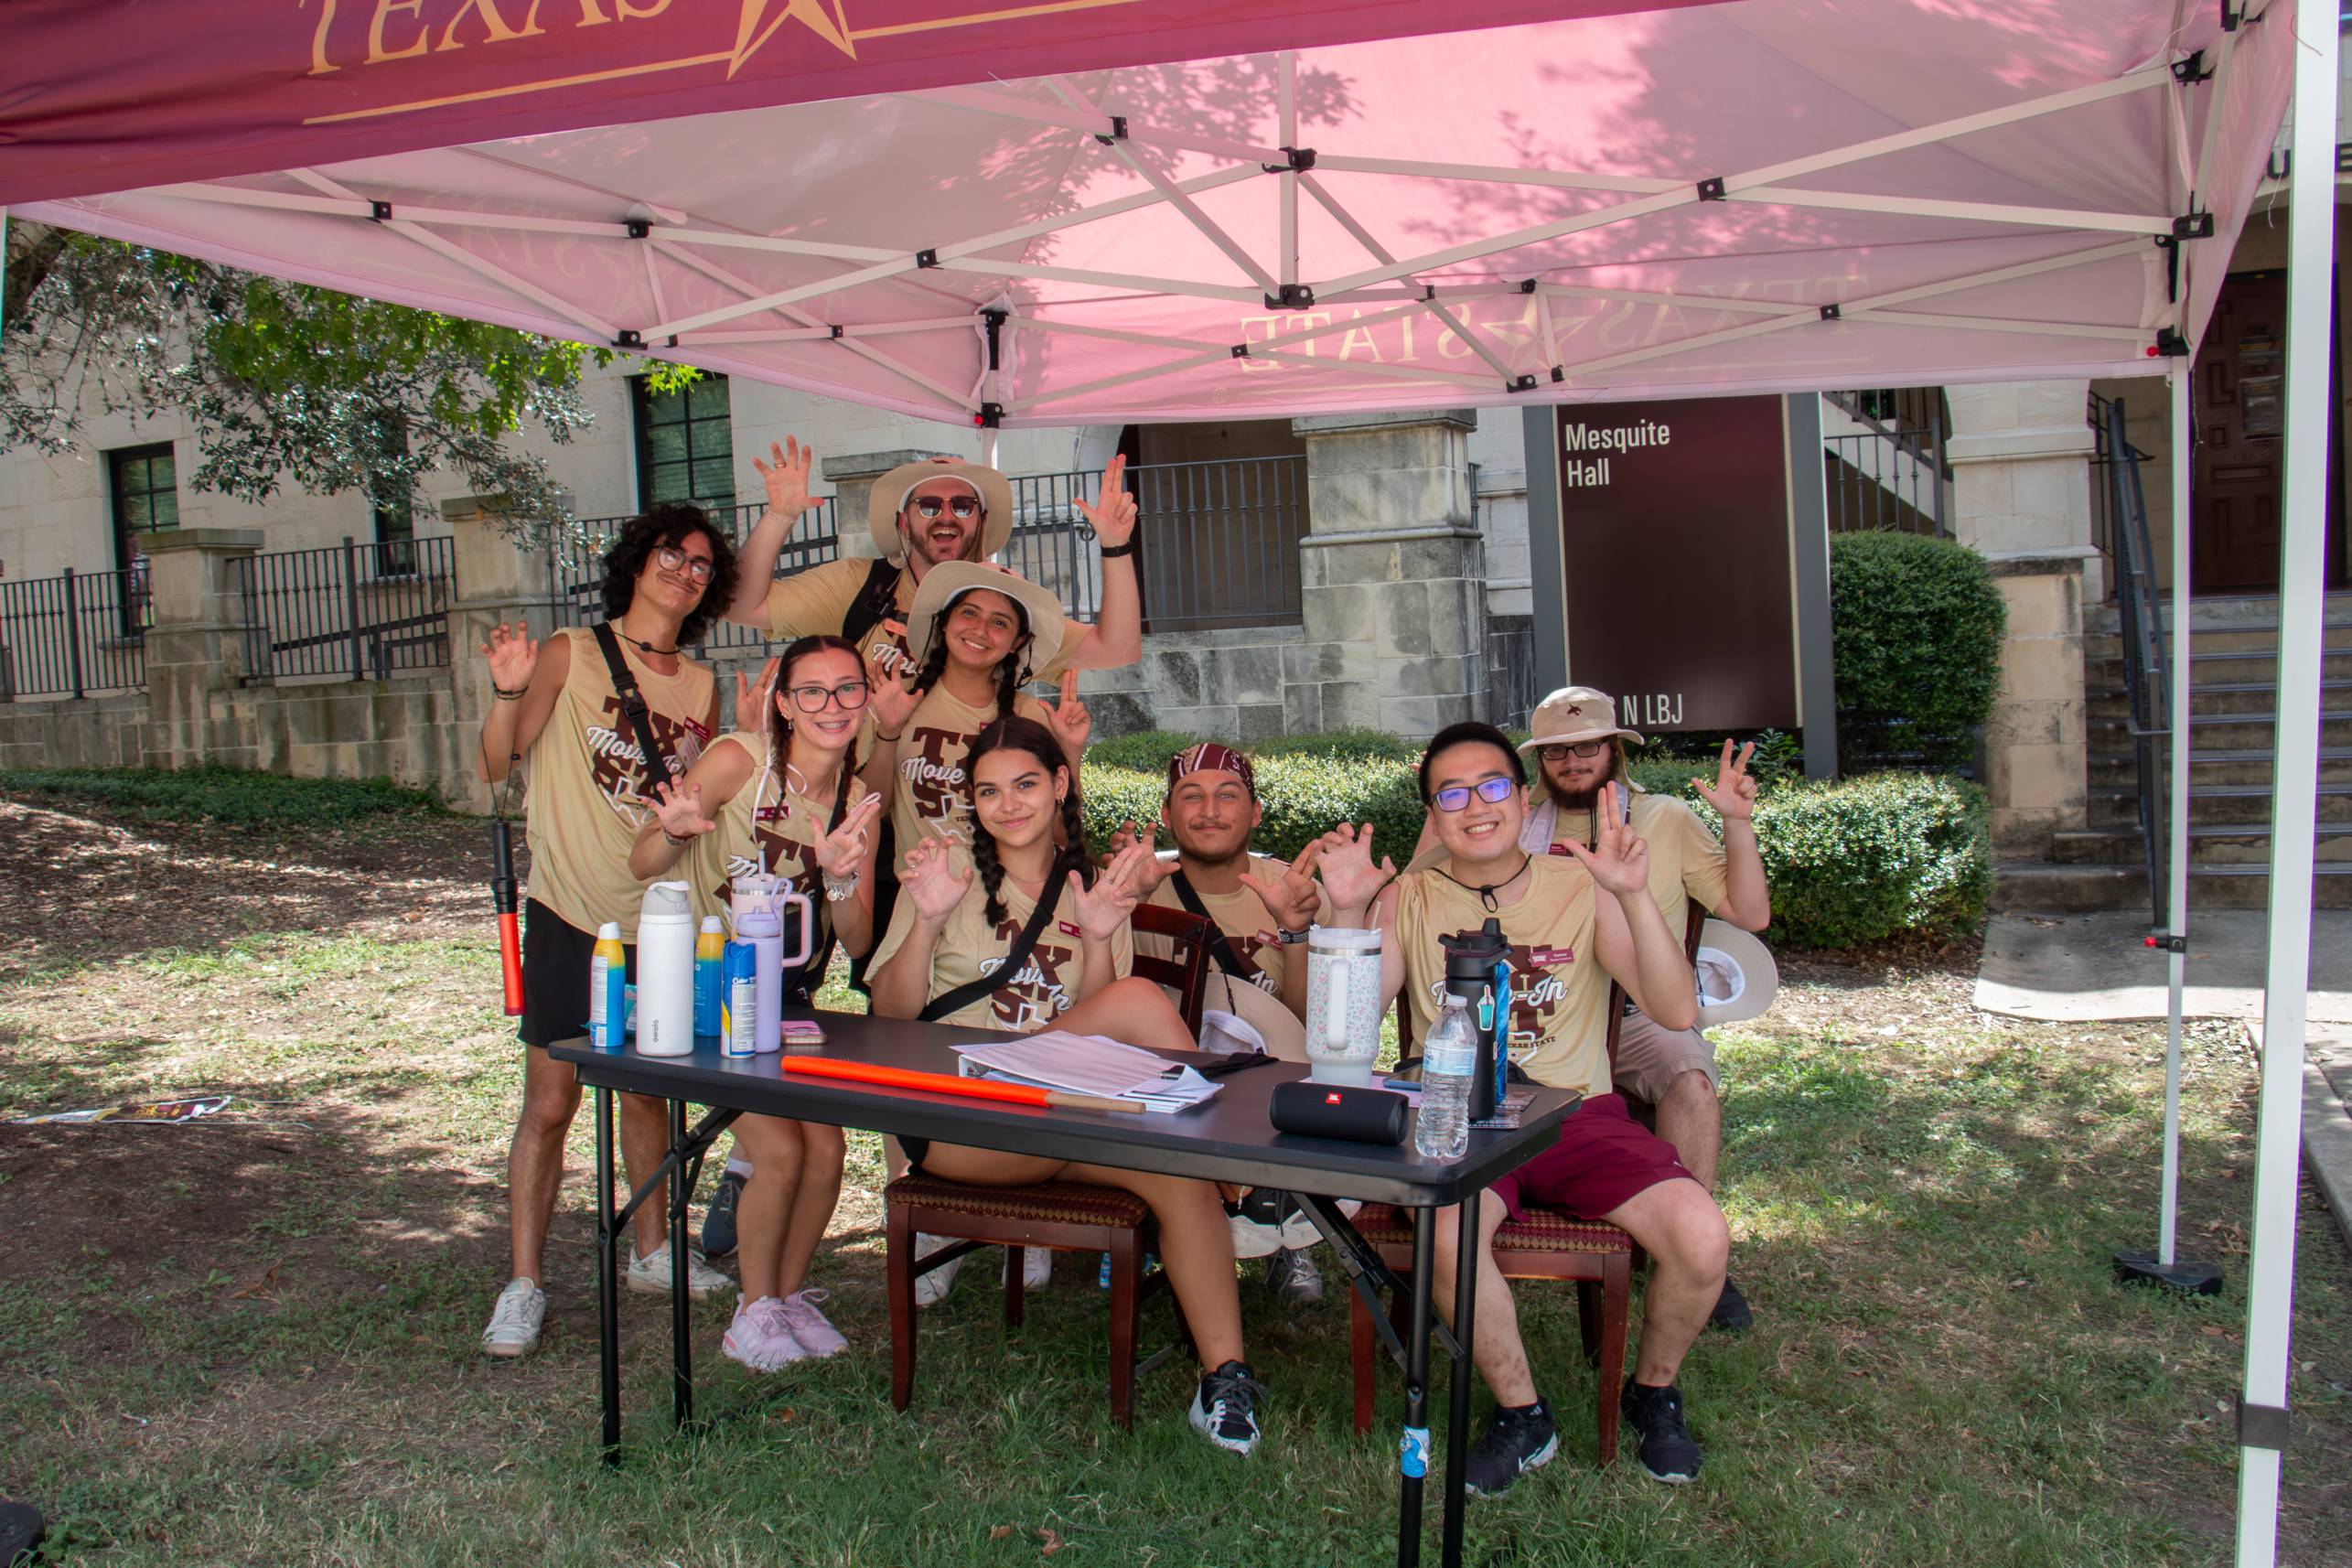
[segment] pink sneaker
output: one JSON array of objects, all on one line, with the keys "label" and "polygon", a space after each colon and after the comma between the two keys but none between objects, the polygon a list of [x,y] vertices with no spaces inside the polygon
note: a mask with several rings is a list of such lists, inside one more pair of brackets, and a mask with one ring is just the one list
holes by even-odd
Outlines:
[{"label": "pink sneaker", "polygon": [[772,1371],[808,1356],[810,1352],[795,1337],[787,1319],[785,1304],[771,1296],[739,1305],[721,1345],[725,1355],[756,1371]]},{"label": "pink sneaker", "polygon": [[782,1301],[782,1314],[793,1337],[811,1357],[828,1358],[846,1348],[849,1342],[827,1319],[816,1304],[831,1295],[826,1290],[805,1288]]}]

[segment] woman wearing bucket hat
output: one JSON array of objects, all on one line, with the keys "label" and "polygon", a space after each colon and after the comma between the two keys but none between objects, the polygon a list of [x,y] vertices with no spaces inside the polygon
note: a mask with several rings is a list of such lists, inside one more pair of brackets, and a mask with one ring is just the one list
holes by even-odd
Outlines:
[{"label": "woman wearing bucket hat", "polygon": [[[984,561],[1003,551],[1014,529],[1015,508],[1012,486],[997,468],[958,458],[939,456],[897,466],[875,479],[868,499],[868,522],[877,556],[871,560],[844,557],[779,579],[773,576],[777,558],[800,516],[820,503],[808,494],[814,453],[791,437],[765,461],[753,460],[767,484],[768,510],[741,545],[738,585],[725,618],[763,629],[777,641],[817,634],[842,636],[857,647],[876,676],[895,672],[909,658],[906,634],[921,581],[938,565]],[[1035,666],[1047,679],[1062,671],[1117,668],[1134,662],[1141,651],[1141,598],[1134,561],[1135,501],[1124,488],[1124,458],[1115,456],[1105,470],[1093,504],[1073,498],[1073,505],[1096,533],[1102,561],[1100,618],[1094,625],[1069,625],[1053,662]]]},{"label": "woman wearing bucket hat", "polygon": [[[1738,750],[1725,740],[1713,785],[1694,777],[1691,785],[1717,812],[1724,829],[1721,842],[1681,799],[1645,792],[1626,778],[1624,743],[1643,738],[1619,723],[1617,703],[1595,688],[1573,685],[1548,695],[1530,718],[1531,737],[1519,747],[1539,765],[1520,844],[1530,853],[1568,855],[1570,843],[1593,843],[1595,793],[1610,784],[1634,832],[1649,848],[1649,888],[1670,931],[1682,938],[1694,899],[1725,926],[1752,933],[1768,926],[1771,908],[1753,822],[1756,786],[1745,769],[1754,746]],[[1701,1183],[1713,1191],[1718,1175],[1722,1115],[1714,1047],[1698,1029],[1668,1029],[1638,1010],[1629,1010],[1621,1026],[1613,1084],[1622,1094],[1654,1109],[1657,1130]],[[1718,1328],[1745,1329],[1753,1322],[1751,1308],[1734,1282],[1728,1279],[1711,1320]]]}]

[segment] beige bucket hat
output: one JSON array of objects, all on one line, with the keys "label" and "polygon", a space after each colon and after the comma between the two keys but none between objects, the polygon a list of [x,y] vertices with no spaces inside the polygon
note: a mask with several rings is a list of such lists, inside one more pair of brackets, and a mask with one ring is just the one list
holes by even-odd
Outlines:
[{"label": "beige bucket hat", "polygon": [[1777,993],[1777,967],[1766,946],[1754,933],[1713,918],[1703,921],[1694,966],[1699,992],[1698,1028],[1756,1018],[1769,1008]]},{"label": "beige bucket hat", "polygon": [[1641,734],[1617,725],[1618,706],[1612,697],[1591,687],[1573,686],[1554,691],[1537,706],[1530,721],[1530,738],[1517,747],[1523,754],[1548,745],[1576,744],[1619,736],[1640,744]]},{"label": "beige bucket hat", "polygon": [[983,506],[983,553],[993,557],[1007,543],[1015,521],[1015,501],[1008,479],[995,468],[961,459],[936,456],[903,464],[885,473],[874,485],[869,497],[869,527],[882,556],[897,560],[903,553],[897,520],[913,489],[926,482],[945,478],[962,479],[978,494]]},{"label": "beige bucket hat", "polygon": [[909,652],[917,669],[927,660],[938,616],[964,593],[981,589],[1002,594],[1018,603],[1026,613],[1032,641],[1026,661],[1030,671],[1050,670],[1067,634],[1066,618],[1057,595],[1005,568],[984,563],[954,562],[936,565],[924,575],[908,612]]}]

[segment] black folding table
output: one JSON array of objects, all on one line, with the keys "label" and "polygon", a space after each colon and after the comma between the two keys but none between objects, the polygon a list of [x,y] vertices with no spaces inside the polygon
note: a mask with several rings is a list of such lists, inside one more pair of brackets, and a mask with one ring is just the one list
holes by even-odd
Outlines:
[{"label": "black folding table", "polygon": [[[1457,1568],[1468,1434],[1474,1269],[1459,1270],[1453,1331],[1434,1321],[1432,1302],[1435,1209],[1460,1203],[1459,1256],[1476,1255],[1475,1204],[1463,1202],[1552,1144],[1579,1095],[1540,1088],[1514,1130],[1473,1130],[1465,1156],[1446,1163],[1423,1159],[1413,1149],[1281,1134],[1268,1122],[1267,1102],[1276,1084],[1306,1076],[1304,1066],[1275,1063],[1232,1075],[1206,1104],[1178,1112],[1137,1114],[1033,1107],[781,1073],[778,1055],[727,1058],[706,1038],[691,1056],[661,1058],[596,1051],[584,1038],[553,1046],[553,1057],[574,1065],[595,1099],[603,1441],[608,1462],[619,1455],[618,1240],[634,1211],[667,1181],[672,1268],[673,1415],[680,1427],[691,1421],[693,1391],[684,1253],[687,1202],[707,1147],[741,1113],[767,1114],[974,1146],[1294,1192],[1335,1251],[1406,1377],[1406,1448],[1427,1455],[1427,1383],[1433,1335],[1454,1358],[1448,1407],[1442,1563]],[[952,1045],[992,1037],[989,1031],[834,1013],[798,1014],[822,1022],[827,1038],[818,1054],[933,1072],[957,1071]],[[670,1150],[662,1166],[624,1204],[615,1204],[611,1095],[616,1090],[670,1101]],[[1349,1198],[1384,1203],[1413,1212],[1410,1331],[1400,1340],[1379,1295],[1401,1285],[1333,1201]],[[1423,1477],[1401,1453],[1400,1568],[1419,1563]],[[712,1108],[691,1129],[687,1102]]]}]

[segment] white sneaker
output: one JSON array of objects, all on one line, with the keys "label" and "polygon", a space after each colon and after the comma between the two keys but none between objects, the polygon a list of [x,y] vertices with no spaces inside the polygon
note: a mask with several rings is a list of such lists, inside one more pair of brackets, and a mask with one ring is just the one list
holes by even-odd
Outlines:
[{"label": "white sneaker", "polygon": [[[1030,1247],[1024,1250],[1023,1289],[1027,1293],[1033,1294],[1047,1289],[1051,1282],[1053,1253],[1046,1248]],[[999,1284],[1004,1283],[1004,1265],[1000,1263]]]},{"label": "white sneaker", "polygon": [[747,1304],[740,1303],[721,1344],[724,1355],[756,1371],[773,1371],[790,1362],[803,1359],[811,1353],[792,1333],[787,1317],[787,1305],[774,1297],[762,1297]]},{"label": "white sneaker", "polygon": [[831,1294],[823,1289],[804,1289],[782,1299],[782,1314],[793,1337],[811,1356],[824,1359],[847,1348],[848,1341],[827,1319],[818,1304]]},{"label": "white sneaker", "polygon": [[[914,1290],[918,1308],[927,1308],[944,1299],[951,1288],[964,1261],[964,1257],[959,1257],[916,1277]],[[915,1257],[918,1263],[933,1252],[951,1244],[949,1240],[918,1232],[915,1239]]]},{"label": "white sneaker", "polygon": [[482,1348],[487,1355],[503,1359],[521,1357],[535,1348],[541,1336],[545,1308],[544,1292],[530,1278],[519,1276],[510,1281],[499,1294],[494,1305],[493,1313],[482,1337]]},{"label": "white sneaker", "polygon": [[[627,1272],[627,1282],[630,1290],[647,1294],[669,1294],[672,1287],[671,1251],[666,1243],[646,1257],[632,1253]],[[688,1276],[687,1293],[690,1299],[697,1301],[711,1299],[736,1288],[735,1281],[709,1265],[697,1251],[687,1250]]]}]

